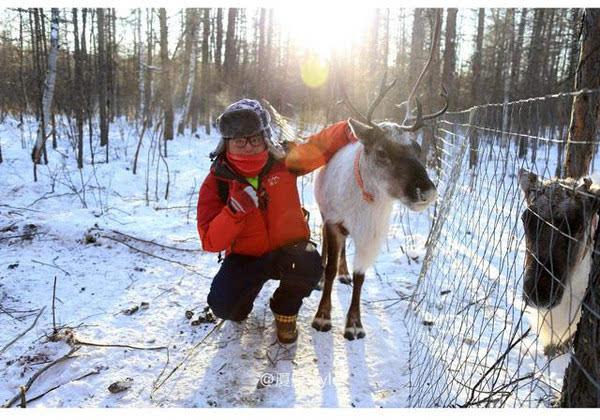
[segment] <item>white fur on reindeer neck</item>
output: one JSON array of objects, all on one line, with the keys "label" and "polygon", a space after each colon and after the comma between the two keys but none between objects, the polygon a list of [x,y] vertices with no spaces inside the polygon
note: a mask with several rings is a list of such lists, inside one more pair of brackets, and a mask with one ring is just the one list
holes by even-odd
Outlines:
[{"label": "white fur on reindeer neck", "polygon": [[577,259],[578,263],[571,273],[570,279],[567,283],[560,303],[551,309],[539,309],[528,307],[526,312],[532,326],[536,331],[542,344],[545,349],[551,349],[563,345],[575,332],[581,316],[581,305],[587,289],[592,262],[593,237],[597,227],[598,216],[594,214],[591,225],[586,229],[584,240],[586,245],[581,250]]},{"label": "white fur on reindeer neck", "polygon": [[[318,174],[315,184],[315,196],[323,217],[329,222],[336,223],[344,222],[344,226],[354,240],[356,251],[354,256],[353,267],[355,272],[364,273],[369,266],[373,264],[379,252],[381,245],[387,234],[391,212],[393,207],[393,199],[385,192],[380,183],[375,182],[368,174],[368,167],[360,162],[361,174],[363,178],[364,188],[374,196],[374,202],[369,202],[363,199],[362,192],[354,179],[353,166],[347,162],[353,162],[357,152],[364,147],[359,141],[342,148]],[[338,182],[341,178],[349,182]],[[363,153],[361,160],[365,158]]]}]

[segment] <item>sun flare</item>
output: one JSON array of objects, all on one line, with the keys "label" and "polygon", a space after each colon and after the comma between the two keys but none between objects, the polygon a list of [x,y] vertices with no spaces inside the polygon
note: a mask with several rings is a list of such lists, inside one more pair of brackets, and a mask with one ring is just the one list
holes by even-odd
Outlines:
[{"label": "sun flare", "polygon": [[330,6],[325,6],[318,8],[308,7],[288,7],[274,10],[283,32],[288,33],[292,42],[298,47],[305,49],[308,53],[315,54],[322,59],[329,59],[334,52],[346,49],[355,41],[365,36],[372,10],[350,7],[341,8]]}]

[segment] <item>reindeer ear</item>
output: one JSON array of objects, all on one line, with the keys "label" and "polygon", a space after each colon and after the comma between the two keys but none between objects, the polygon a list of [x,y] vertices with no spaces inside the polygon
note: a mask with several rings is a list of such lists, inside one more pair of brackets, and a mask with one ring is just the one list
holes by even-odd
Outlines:
[{"label": "reindeer ear", "polygon": [[596,184],[594,183],[590,185],[589,190],[590,193],[593,194],[599,198],[600,198],[600,184]]},{"label": "reindeer ear", "polygon": [[593,208],[593,211],[597,211],[600,210],[600,184],[593,182],[596,180],[589,178],[588,178],[590,182],[587,192],[593,196],[594,197],[589,197],[591,200]]},{"label": "reindeer ear", "polygon": [[376,133],[374,128],[351,118],[349,118],[348,121],[350,127],[353,133],[358,140],[366,146],[369,146],[373,144],[376,138]]},{"label": "reindeer ear", "polygon": [[577,189],[577,190],[582,191],[589,191],[591,186],[592,186],[593,182],[590,177],[586,177],[584,178],[583,178],[580,184]]},{"label": "reindeer ear", "polygon": [[537,175],[524,169],[520,169],[519,174],[519,182],[520,186],[524,193],[526,198],[528,197],[532,189],[536,189],[540,187],[541,183]]}]

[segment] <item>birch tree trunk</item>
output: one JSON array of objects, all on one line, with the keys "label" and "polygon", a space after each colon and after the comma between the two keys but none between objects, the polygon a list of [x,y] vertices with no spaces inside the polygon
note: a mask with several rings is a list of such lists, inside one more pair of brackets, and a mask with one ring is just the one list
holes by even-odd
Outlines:
[{"label": "birch tree trunk", "polygon": [[[574,98],[572,110],[570,127],[567,141],[565,165],[565,176],[578,178],[588,174],[594,148],[597,142],[596,127],[600,106],[597,95],[582,93]],[[582,32],[582,43],[579,60],[579,64],[575,79],[575,90],[600,88],[600,9],[587,8],[584,13],[584,20]],[[574,141],[586,143],[572,143]]]},{"label": "birch tree trunk", "polygon": [[529,9],[523,8],[521,10],[520,21],[518,29],[518,34],[512,50],[511,66],[510,81],[510,92],[512,92],[513,97],[516,98],[516,94],[519,84],[519,80],[521,64],[521,60],[523,45],[523,41],[527,14]]},{"label": "birch tree trunk", "polygon": [[238,9],[234,8],[230,8],[228,11],[228,18],[225,45],[224,61],[223,66],[223,78],[228,85],[231,85],[232,80],[235,69],[236,54],[235,47],[235,27]]},{"label": "birch tree trunk", "polygon": [[223,11],[222,7],[217,9],[216,24],[216,33],[215,48],[214,55],[215,53],[214,59],[217,71],[218,78],[220,78],[222,71],[222,56],[223,34]]},{"label": "birch tree trunk", "polygon": [[456,25],[458,8],[450,8],[447,10],[445,40],[445,45],[443,59],[443,63],[442,80],[448,91],[448,99],[451,106],[455,100],[452,99],[458,97],[455,87],[456,57]]},{"label": "birch tree trunk", "polygon": [[137,42],[136,46],[138,57],[138,100],[136,114],[136,119],[138,123],[144,119],[144,63],[143,59],[144,49],[141,34],[142,19],[141,14],[141,8],[138,8],[136,12],[137,16],[136,22],[136,26]]},{"label": "birch tree trunk", "polygon": [[385,16],[385,23],[384,27],[385,29],[383,43],[382,53],[384,68],[387,68],[388,64],[389,49],[390,33],[390,9],[386,9]]},{"label": "birch tree trunk", "polygon": [[[600,336],[600,265],[600,237],[596,234],[592,265],[585,297],[582,306],[581,318],[574,339],[572,356],[565,373],[560,403],[561,407],[600,407]],[[597,125],[600,108],[600,102],[597,92],[592,95],[585,93],[576,96],[573,102],[570,125],[566,148],[565,175],[571,177],[581,177],[589,173],[594,148],[597,144]],[[584,11],[579,63],[575,76],[575,90],[600,88],[600,9],[589,8]],[[585,143],[573,144],[573,140]]]},{"label": "birch tree trunk", "polygon": [[152,9],[146,9],[146,23],[147,51],[144,78],[144,120],[149,128],[151,127],[153,118],[152,113],[153,79],[152,69],[154,45],[153,34],[153,13]]},{"label": "birch tree trunk", "polygon": [[[431,29],[429,32],[429,47],[432,60],[429,70],[422,84],[420,88],[423,90],[429,104],[434,108],[434,104],[439,91],[437,90],[440,84],[440,44],[443,9],[438,9],[430,8],[425,11],[424,17],[431,22]],[[435,137],[434,133],[436,129],[435,125],[430,127],[426,127],[422,130],[423,134],[421,157],[426,163],[430,155],[434,160],[434,166],[438,171],[440,161],[439,148],[435,147]],[[433,153],[429,152],[433,147]]]},{"label": "birch tree trunk", "polygon": [[79,169],[83,168],[83,111],[84,107],[83,88],[83,65],[79,43],[78,18],[78,12],[77,8],[73,8],[72,11],[73,20],[74,42],[75,66],[75,75],[74,86],[76,98],[75,109],[77,133],[77,164]]},{"label": "birch tree trunk", "polygon": [[379,9],[376,9],[372,12],[374,13],[369,26],[367,40],[362,58],[365,66],[368,66],[369,73],[373,79],[380,66],[380,60],[379,39],[380,13]]},{"label": "birch tree trunk", "polygon": [[267,90],[267,79],[266,70],[267,66],[266,49],[266,27],[267,11],[263,7],[260,11],[258,38],[258,47],[257,62],[258,66],[257,70],[258,78],[258,83],[257,90],[265,97],[269,97]]},{"label": "birch tree trunk", "polygon": [[[478,13],[478,26],[474,52],[472,60],[472,83],[470,95],[470,104],[474,106],[477,102],[477,96],[481,78],[482,57],[483,39],[484,32],[485,10],[484,8],[479,8]],[[470,130],[471,135],[469,138],[470,147],[469,156],[469,169],[474,168],[478,165],[479,149],[479,145],[478,130]],[[471,122],[474,123],[475,119],[476,111],[471,112]]]},{"label": "birch tree trunk", "polygon": [[98,35],[97,39],[98,69],[98,77],[99,81],[98,85],[98,97],[100,124],[100,145],[106,147],[106,163],[108,163],[108,127],[107,104],[107,76],[105,34],[105,18],[104,9],[98,7],[97,12],[97,21]]},{"label": "birch tree trunk", "polygon": [[24,124],[23,123],[23,113],[30,113],[30,107],[27,89],[25,85],[24,75],[25,71],[24,58],[24,49],[23,26],[23,22],[22,9],[19,12],[19,61],[20,61],[19,78],[20,85],[24,102],[23,109],[20,114],[20,120],[21,128],[20,126],[21,137],[23,141]]},{"label": "birch tree trunk", "polygon": [[529,51],[525,81],[525,91],[528,96],[532,97],[540,93],[540,79],[541,59],[543,55],[544,44],[542,36],[544,23],[545,9],[536,9],[534,15],[534,20]]},{"label": "birch tree trunk", "polygon": [[211,131],[209,106],[210,108],[210,103],[209,99],[210,95],[209,76],[209,46],[210,24],[210,9],[206,8],[203,11],[203,30],[202,53],[202,73],[201,80],[200,103],[200,114],[203,116],[201,120],[205,127],[205,131],[207,135],[210,135]]},{"label": "birch tree trunk", "polygon": [[424,61],[423,54],[424,56],[423,50],[425,35],[425,9],[417,8],[413,10],[413,20],[411,34],[411,38],[410,57],[408,65],[408,76],[406,90],[401,96],[402,100],[405,100],[415,83],[419,75],[419,72],[423,65]]},{"label": "birch tree trunk", "polygon": [[50,114],[54,93],[56,77],[56,68],[59,43],[58,45],[59,8],[51,8],[51,44],[48,59],[48,68],[44,85],[42,100],[42,110],[40,124],[38,128],[36,143],[33,150],[32,157],[34,164],[34,178],[37,182],[37,176],[36,165],[40,163],[40,157],[46,140],[45,131],[45,125],[51,118]]},{"label": "birch tree trunk", "polygon": [[502,124],[502,146],[508,146],[509,136],[508,137],[509,121],[509,107],[508,103],[510,99],[510,62],[505,57],[512,54],[512,50],[514,47],[514,9],[507,9],[505,19],[504,30],[505,36],[509,36],[509,40],[504,40],[503,44],[507,50],[506,54],[503,55],[502,74],[501,81],[502,79],[504,84],[503,97]]},{"label": "birch tree trunk", "polygon": [[578,62],[578,55],[580,46],[579,41],[581,21],[581,9],[575,8],[571,9],[570,18],[571,27],[570,28],[570,42],[567,78],[575,77],[575,74]]},{"label": "birch tree trunk", "polygon": [[160,29],[160,44],[161,66],[161,85],[162,90],[161,97],[162,108],[164,113],[164,140],[173,140],[173,126],[174,114],[173,109],[170,76],[170,62],[168,50],[168,28],[165,8],[161,8],[159,11]]},{"label": "birch tree trunk", "polygon": [[110,29],[112,45],[110,58],[111,66],[111,84],[112,100],[110,101],[111,117],[111,122],[113,121],[115,116],[121,115],[120,99],[121,97],[119,90],[118,75],[119,70],[118,67],[119,63],[118,59],[119,53],[118,48],[116,26],[116,12],[115,8],[111,8],[111,21]]},{"label": "birch tree trunk", "polygon": [[187,64],[189,69],[187,85],[184,97],[184,108],[183,113],[179,122],[177,131],[178,135],[182,135],[184,132],[185,125],[189,119],[196,77],[197,51],[197,46],[198,18],[197,9],[188,9],[188,13],[190,13],[188,24],[190,25],[187,29],[190,39],[190,50],[189,61]]}]

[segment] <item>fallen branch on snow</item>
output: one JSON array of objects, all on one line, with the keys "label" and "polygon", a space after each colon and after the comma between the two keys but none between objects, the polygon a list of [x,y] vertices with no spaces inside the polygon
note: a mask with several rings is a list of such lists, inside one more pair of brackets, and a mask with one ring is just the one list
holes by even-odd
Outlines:
[{"label": "fallen branch on snow", "polygon": [[53,195],[49,195],[53,193],[49,192],[51,193],[46,193],[41,197],[37,199],[31,203],[26,206],[30,207],[34,205],[40,201],[45,199],[56,198],[73,195],[77,195],[74,193],[64,193]]},{"label": "fallen branch on snow", "polygon": [[172,206],[170,207],[155,207],[154,210],[159,211],[163,210],[180,209],[186,209],[195,208],[195,206]]},{"label": "fallen branch on snow", "polygon": [[186,269],[190,269],[191,265],[187,264],[177,261],[158,256],[148,252],[135,247],[125,242],[110,236],[104,235],[99,235],[99,237],[108,239],[122,244],[136,251],[141,253],[161,260],[179,265],[185,267]]},{"label": "fallen branch on snow", "polygon": [[[158,383],[162,376],[166,368],[166,364],[165,366],[153,384],[153,388],[150,394],[151,401],[154,397],[154,394],[159,388],[163,386],[170,377],[183,365],[191,359],[199,348],[208,338],[211,334],[220,328],[223,324],[225,320],[220,320],[195,346],[188,350],[188,353],[180,363],[172,369],[168,375],[159,383]],[[168,358],[167,363],[168,365]]]},{"label": "fallen branch on snow", "polygon": [[47,263],[33,259],[31,261],[38,264],[55,268],[61,271],[67,275],[68,277],[71,274],[57,265],[55,263],[58,258],[59,257],[55,257],[53,260],[53,262],[54,264]]},{"label": "fallen branch on snow", "polygon": [[142,347],[130,345],[122,344],[116,344],[98,343],[83,341],[76,338],[74,332],[72,328],[65,328],[47,338],[51,341],[63,341],[71,346],[82,346],[101,347],[105,347],[128,348],[136,350],[160,350],[168,348],[164,346],[156,347]]},{"label": "fallen branch on snow", "polygon": [[2,408],[9,408],[25,394],[31,387],[37,378],[43,373],[48,370],[52,367],[61,362],[71,358],[78,357],[72,355],[81,347],[73,347],[68,353],[36,372],[28,381],[25,385],[20,388],[20,392],[10,400],[3,405]]},{"label": "fallen branch on snow", "polygon": [[45,232],[29,232],[24,234],[18,235],[8,236],[4,237],[0,237],[0,240],[4,240],[20,238],[24,239],[31,240],[33,236],[43,235],[47,233]]},{"label": "fallen branch on snow", "polygon": [[0,350],[0,354],[1,354],[6,350],[13,344],[21,338],[26,334],[32,329],[33,329],[46,307],[44,306],[39,312],[34,321],[28,328],[11,341],[7,344]]},{"label": "fallen branch on snow", "polygon": [[152,347],[141,347],[129,345],[119,344],[109,344],[97,343],[81,341],[75,338],[73,340],[73,344],[78,345],[84,346],[101,347],[107,347],[126,348],[138,350],[162,350],[167,348],[166,346]]},{"label": "fallen branch on snow", "polygon": [[187,270],[202,277],[207,279],[211,279],[211,278],[195,270],[193,266],[188,264],[182,263],[182,262],[158,256],[148,252],[135,247],[125,242],[110,236],[104,235],[99,235],[99,237],[105,238],[122,244],[128,247],[133,250],[154,258],[155,258],[181,266]]},{"label": "fallen branch on snow", "polygon": [[11,206],[6,204],[0,204],[0,207],[6,207],[11,209],[22,210],[33,212],[41,213],[45,213],[45,212],[28,208]]},{"label": "fallen branch on snow", "polygon": [[[26,404],[30,403],[39,399],[62,386],[72,382],[76,382],[90,376],[95,375],[100,373],[101,369],[97,368],[79,377],[53,387],[40,394],[36,396],[26,400],[25,403]],[[25,395],[24,391],[23,393],[23,397]],[[22,403],[23,405],[23,401],[22,399]]]},{"label": "fallen branch on snow", "polygon": [[[157,243],[157,242],[149,240],[139,238],[129,235],[113,229],[110,229],[110,231],[116,234],[141,242],[158,246],[162,248],[171,249],[176,251],[191,252],[195,252],[193,253],[200,251],[199,249],[194,249],[180,248],[172,246]],[[96,230],[100,230],[102,229],[98,229]]]},{"label": "fallen branch on snow", "polygon": [[[484,381],[489,374],[493,372],[495,368],[503,362],[503,361],[517,344],[524,340],[529,334],[531,330],[530,326],[520,337],[511,343],[509,345],[506,349],[488,369],[484,373],[473,387],[471,387],[471,392],[469,397],[467,401],[458,407],[464,408],[468,407],[475,402],[475,394],[482,391],[478,389]],[[488,401],[491,396],[484,399]],[[517,325],[518,327],[520,324],[520,319]],[[517,330],[515,330],[516,335]]]},{"label": "fallen branch on snow", "polygon": [[57,334],[58,331],[56,327],[55,309],[56,291],[56,286],[57,278],[55,275],[53,285],[52,311],[53,330],[53,334]]}]

